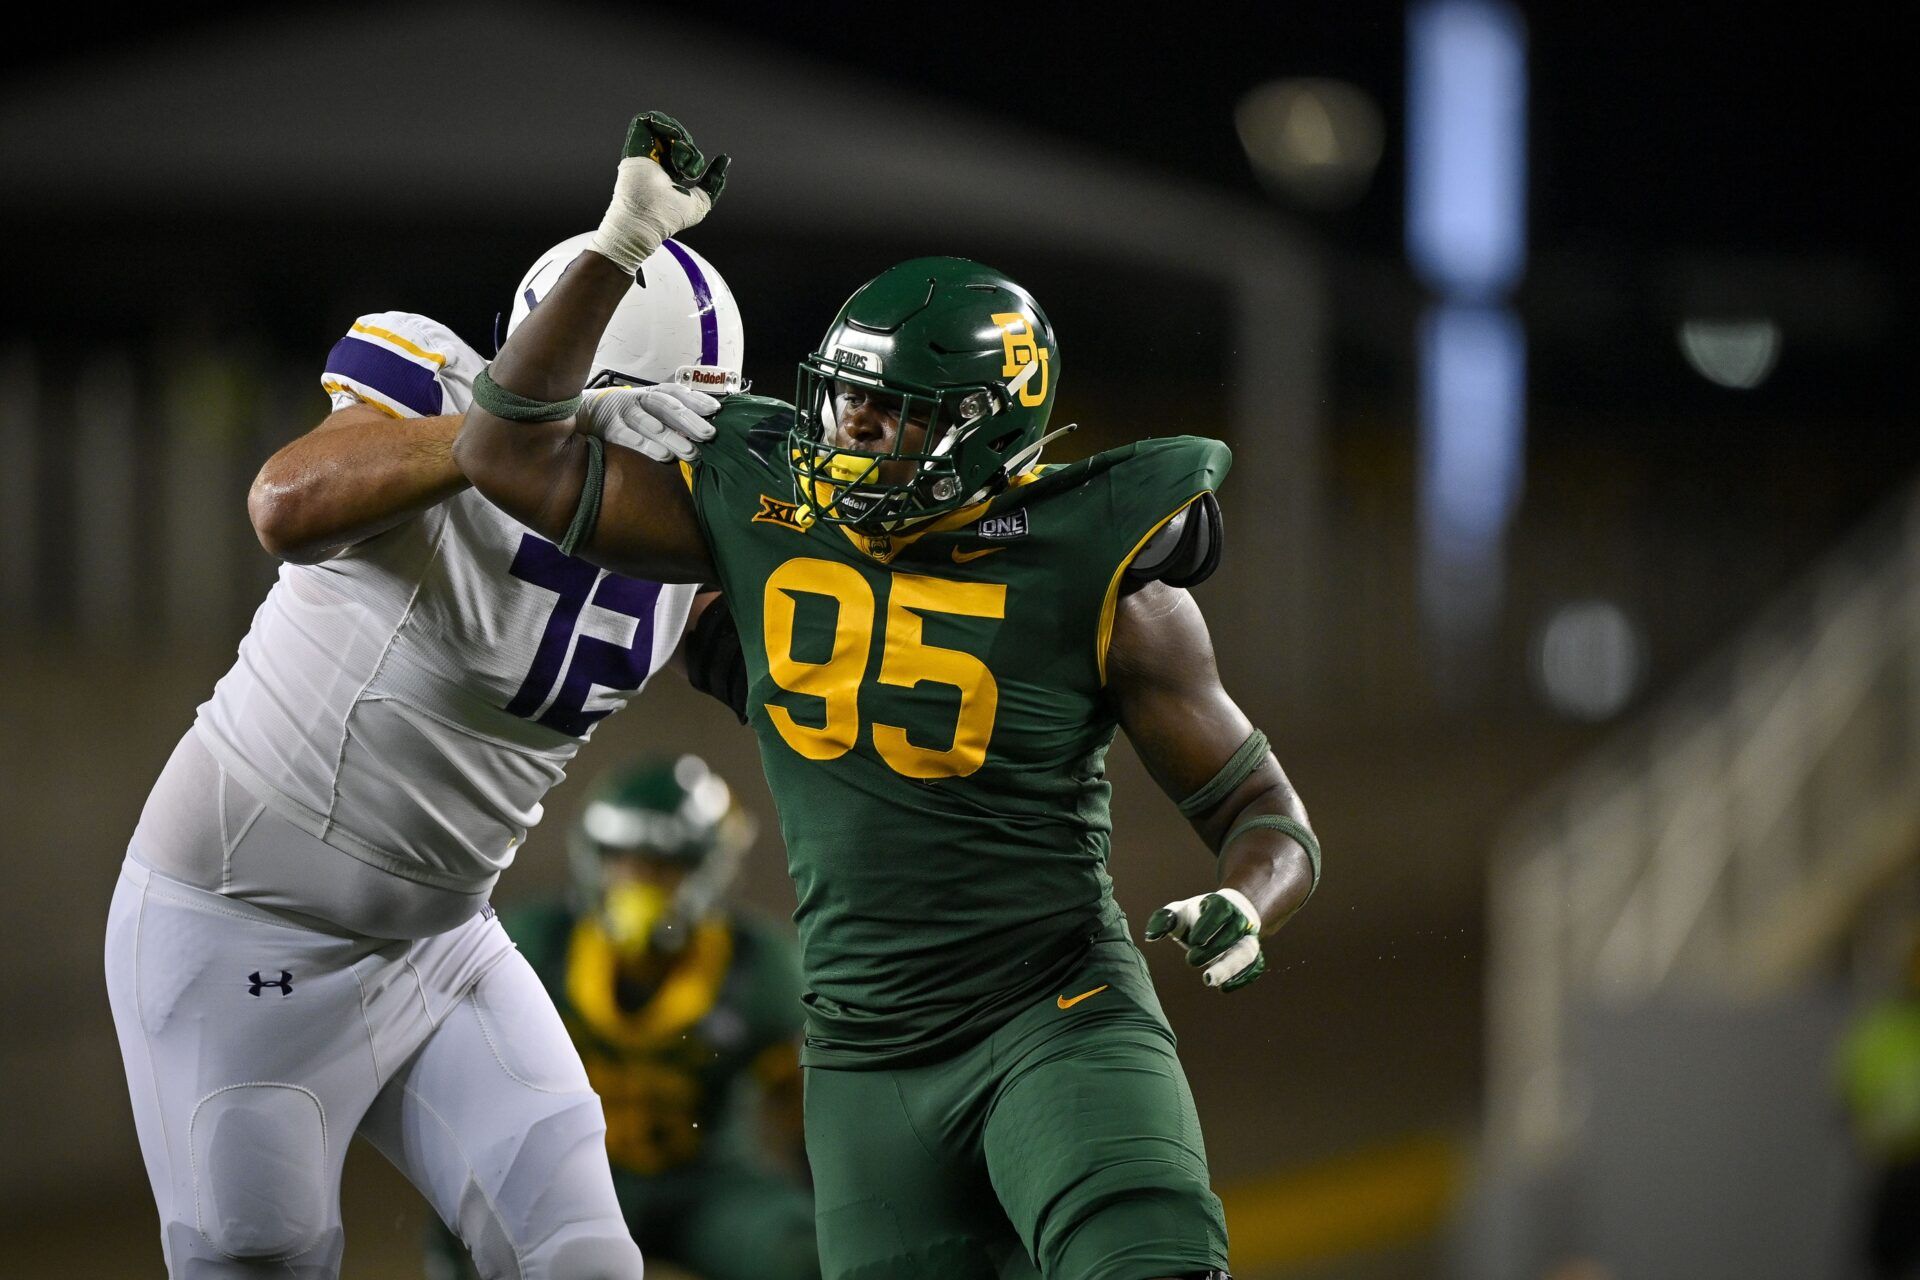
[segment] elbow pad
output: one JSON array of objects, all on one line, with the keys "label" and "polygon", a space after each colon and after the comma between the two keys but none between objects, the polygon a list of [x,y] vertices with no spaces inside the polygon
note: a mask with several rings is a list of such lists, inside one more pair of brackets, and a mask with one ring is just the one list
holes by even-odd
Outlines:
[{"label": "elbow pad", "polygon": [[689,682],[693,688],[725,704],[741,724],[748,722],[746,709],[749,683],[740,636],[726,597],[723,593],[701,614],[686,642],[685,657]]},{"label": "elbow pad", "polygon": [[1214,494],[1208,491],[1199,496],[1157,532],[1136,555],[1124,575],[1124,586],[1131,591],[1156,580],[1175,587],[1189,587],[1203,582],[1217,570],[1223,550],[1224,536],[1223,516]]}]

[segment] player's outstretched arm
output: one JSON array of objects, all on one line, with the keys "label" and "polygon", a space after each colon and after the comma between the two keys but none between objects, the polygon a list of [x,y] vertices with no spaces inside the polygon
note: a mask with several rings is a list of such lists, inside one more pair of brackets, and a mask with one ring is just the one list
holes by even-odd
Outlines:
[{"label": "player's outstretched arm", "polygon": [[248,513],[260,543],[270,554],[293,563],[319,563],[426,510],[465,488],[467,482],[452,458],[452,444],[461,420],[458,415],[399,420],[362,403],[336,410],[313,429],[281,448],[263,465],[248,493]]},{"label": "player's outstretched arm", "polygon": [[[648,113],[631,122],[612,204],[590,247],[574,260],[544,301],[516,328],[488,370],[476,379],[474,401],[455,440],[454,460],[478,491],[515,518],[576,554],[619,571],[663,581],[701,581],[714,576],[690,498],[676,469],[575,431],[582,389],[596,346],[641,261],[666,237],[698,222],[724,181],[725,156],[707,163],[676,121]],[[663,399],[657,411],[668,414],[685,405]]]},{"label": "player's outstretched arm", "polygon": [[1188,945],[1188,962],[1205,970],[1207,984],[1232,991],[1265,971],[1258,938],[1279,928],[1306,902],[1318,874],[1318,855],[1303,804],[1263,740],[1221,685],[1206,624],[1188,591],[1154,582],[1119,600],[1108,656],[1109,683],[1124,729],[1155,780],[1177,803],[1218,858],[1216,890],[1161,907],[1147,922],[1147,939],[1171,935]]}]

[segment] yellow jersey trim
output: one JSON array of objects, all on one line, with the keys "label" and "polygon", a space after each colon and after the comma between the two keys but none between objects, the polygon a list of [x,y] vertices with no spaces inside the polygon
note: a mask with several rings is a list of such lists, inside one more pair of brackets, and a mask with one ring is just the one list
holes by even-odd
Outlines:
[{"label": "yellow jersey trim", "polygon": [[1097,664],[1100,682],[1104,686],[1107,680],[1107,659],[1117,606],[1120,584],[1126,570],[1144,547],[1160,530],[1194,503],[1209,490],[1202,490],[1186,500],[1155,524],[1140,538],[1115,569],[1106,592],[1099,621],[1096,648]]},{"label": "yellow jersey trim", "polygon": [[361,403],[395,419],[404,419],[410,416],[373,398],[365,391],[333,380],[322,380],[322,389],[330,394],[346,394],[352,396]]},{"label": "yellow jersey trim", "polygon": [[724,921],[708,921],[695,927],[685,950],[647,1004],[631,1012],[620,1009],[615,994],[618,957],[597,920],[589,915],[577,923],[570,942],[566,979],[567,996],[593,1033],[608,1044],[623,1049],[652,1049],[664,1044],[705,1017],[715,1005],[733,958],[733,938]]},{"label": "yellow jersey trim", "polygon": [[419,358],[426,360],[436,365],[444,366],[447,357],[442,354],[426,350],[400,335],[387,329],[355,322],[351,327],[351,331],[371,335],[384,340]]},{"label": "yellow jersey trim", "polygon": [[678,468],[689,493],[695,492],[695,479],[692,465],[688,460],[678,460]]}]

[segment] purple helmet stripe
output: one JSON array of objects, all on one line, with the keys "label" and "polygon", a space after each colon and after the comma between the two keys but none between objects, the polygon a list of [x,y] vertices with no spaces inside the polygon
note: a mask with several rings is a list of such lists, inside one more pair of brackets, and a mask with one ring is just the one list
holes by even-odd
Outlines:
[{"label": "purple helmet stripe", "polygon": [[663,245],[681,265],[685,271],[692,287],[701,322],[701,339],[700,364],[717,365],[719,340],[718,321],[711,290],[697,262],[687,250],[672,239],[665,239]]}]

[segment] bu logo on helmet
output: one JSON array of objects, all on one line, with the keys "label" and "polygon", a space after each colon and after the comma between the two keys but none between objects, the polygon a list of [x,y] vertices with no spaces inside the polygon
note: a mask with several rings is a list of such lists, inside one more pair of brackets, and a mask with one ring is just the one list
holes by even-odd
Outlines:
[{"label": "bu logo on helmet", "polygon": [[1032,326],[1026,316],[1016,313],[995,313],[989,318],[1001,329],[1005,358],[1002,375],[1011,379],[1008,390],[1017,394],[1019,403],[1027,407],[1039,407],[1045,402],[1048,390],[1050,350],[1037,344],[1033,334]]},{"label": "bu logo on helmet", "polygon": [[254,971],[249,976],[250,983],[249,994],[257,998],[261,996],[263,989],[271,987],[278,988],[283,996],[291,995],[291,972],[283,969],[278,971],[280,975],[278,980],[263,979],[261,971]]}]

